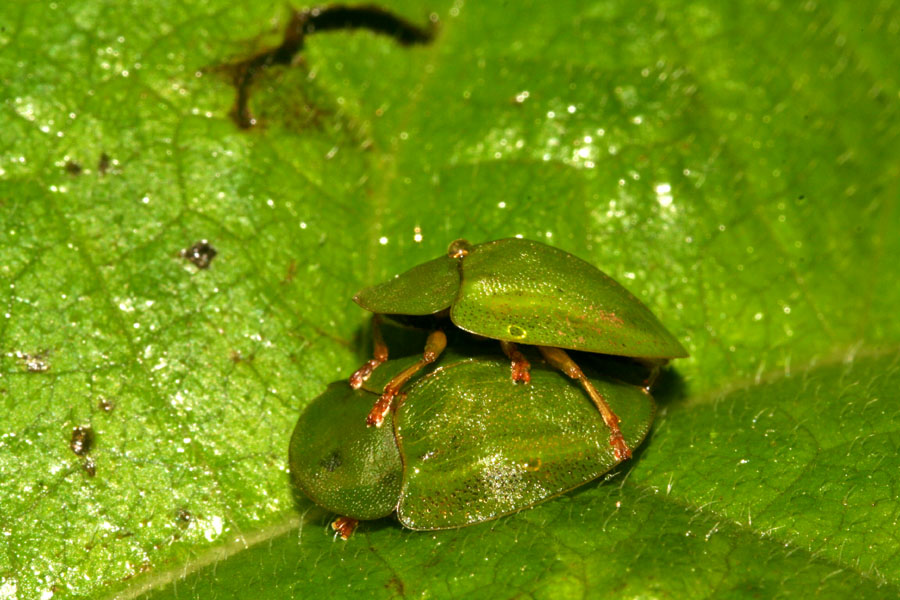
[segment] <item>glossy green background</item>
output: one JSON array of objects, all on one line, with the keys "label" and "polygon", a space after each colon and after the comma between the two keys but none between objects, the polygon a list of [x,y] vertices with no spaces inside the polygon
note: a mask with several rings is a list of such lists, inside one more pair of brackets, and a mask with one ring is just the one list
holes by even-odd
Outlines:
[{"label": "glossy green background", "polygon": [[[274,71],[252,100],[263,127],[243,133],[228,118],[233,89],[213,66],[278,41],[285,4],[7,2],[0,23],[0,595],[28,598],[126,595],[190,574],[162,595],[238,597],[248,588],[272,597],[318,593],[449,597],[602,597],[612,588],[619,597],[786,596],[814,591],[823,597],[898,596],[897,483],[898,285],[892,271],[900,261],[898,80],[900,13],[895,2],[744,3],[682,2],[390,3],[392,8],[421,24],[433,10],[442,26],[434,45],[409,49],[367,32],[310,38],[302,67]],[[519,234],[543,240],[591,261],[642,298],[691,353],[660,386],[661,414],[643,452],[611,481],[485,526],[423,536],[383,522],[346,544],[333,543],[325,528],[330,516],[295,501],[286,476],[286,441],[302,405],[365,358],[364,313],[349,300],[358,289],[438,255],[457,237],[480,241]],[[95,432],[93,479],[69,447],[72,427],[89,423]],[[209,270],[198,271],[177,252],[204,237],[220,251]],[[113,161],[105,176],[97,171],[104,152]],[[66,171],[67,160],[82,166],[79,176]]]}]

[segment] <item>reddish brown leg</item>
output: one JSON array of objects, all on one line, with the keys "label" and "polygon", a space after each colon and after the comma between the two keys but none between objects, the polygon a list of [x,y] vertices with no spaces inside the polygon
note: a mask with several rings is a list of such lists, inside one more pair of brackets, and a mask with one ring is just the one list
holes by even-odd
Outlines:
[{"label": "reddish brown leg", "polygon": [[511,361],[511,375],[514,382],[530,383],[530,364],[521,352],[519,351],[514,343],[500,340],[502,350]]},{"label": "reddish brown leg", "polygon": [[423,358],[393,377],[385,387],[382,394],[376,402],[366,420],[368,426],[381,427],[385,416],[390,409],[394,398],[405,383],[420,370],[429,364],[434,362],[446,347],[447,339],[443,331],[437,330],[428,335],[426,342]]},{"label": "reddish brown leg", "polygon": [[376,368],[388,359],[388,349],[384,341],[380,326],[381,316],[376,314],[372,320],[372,329],[374,350],[373,352],[374,358],[370,360],[352,374],[349,381],[351,388],[356,389],[360,388],[365,381],[370,377],[375,368]]},{"label": "reddish brown leg", "polygon": [[344,540],[348,540],[355,530],[358,525],[358,520],[347,517],[339,517],[333,521],[331,525],[337,534]]},{"label": "reddish brown leg", "polygon": [[550,364],[581,384],[599,410],[605,423],[610,430],[610,444],[614,450],[617,460],[623,460],[631,457],[631,451],[627,446],[619,426],[619,419],[605,400],[577,365],[564,350],[552,347],[538,346],[541,353]]}]

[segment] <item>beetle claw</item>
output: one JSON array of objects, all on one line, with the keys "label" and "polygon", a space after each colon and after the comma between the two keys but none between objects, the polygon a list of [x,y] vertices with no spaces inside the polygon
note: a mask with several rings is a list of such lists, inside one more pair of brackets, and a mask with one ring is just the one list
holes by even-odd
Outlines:
[{"label": "beetle claw", "polygon": [[349,380],[349,383],[352,389],[359,389],[363,384],[371,375],[375,368],[384,362],[376,358],[372,358],[366,363],[352,374]]},{"label": "beetle claw", "polygon": [[526,360],[525,362],[513,362],[511,367],[512,373],[512,380],[516,383],[523,383],[527,384],[531,382],[529,366]]},{"label": "beetle claw", "polygon": [[349,539],[358,525],[358,520],[347,517],[339,517],[333,521],[331,525],[332,529],[345,541]]},{"label": "beetle claw", "polygon": [[395,390],[388,389],[379,397],[366,419],[366,423],[369,427],[373,426],[377,428],[382,426],[385,416],[390,409],[394,398],[396,394]]},{"label": "beetle claw", "polygon": [[613,447],[615,456],[618,461],[623,461],[632,457],[631,451],[626,444],[620,431],[615,431],[610,436],[610,445]]},{"label": "beetle claw", "polygon": [[503,351],[511,361],[511,378],[514,383],[530,383],[530,364],[523,354],[519,351],[514,343],[501,340],[500,344]]},{"label": "beetle claw", "polygon": [[376,412],[376,409],[372,409],[374,410],[367,416],[366,421],[367,426],[370,427],[375,426],[373,427],[379,428],[382,426],[384,417],[379,413]]}]

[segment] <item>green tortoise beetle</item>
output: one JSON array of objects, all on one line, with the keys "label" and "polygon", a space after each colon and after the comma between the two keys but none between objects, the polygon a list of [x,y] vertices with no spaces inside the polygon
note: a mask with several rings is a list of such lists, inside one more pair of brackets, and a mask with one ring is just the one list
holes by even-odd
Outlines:
[{"label": "green tortoise beetle", "polygon": [[[531,370],[531,385],[523,386],[510,382],[508,361],[492,357],[461,357],[450,352],[433,371],[408,384],[385,418],[382,429],[364,426],[364,418],[381,385],[364,385],[354,391],[343,382],[332,383],[324,393],[310,403],[299,418],[290,442],[289,460],[292,477],[297,487],[315,503],[341,516],[331,525],[343,538],[348,538],[360,520],[378,519],[395,513],[403,526],[416,530],[455,528],[490,520],[537,504],[602,476],[623,460],[607,443],[608,430],[602,417],[584,398],[580,388],[551,366],[537,359]],[[639,445],[650,428],[655,410],[652,398],[642,387],[621,383],[588,371],[587,377],[622,418],[622,436],[630,448]],[[410,360],[391,360],[380,368],[389,373],[405,370]]]},{"label": "green tortoise beetle", "polygon": [[[610,433],[609,441],[619,458],[629,458],[631,451],[620,430],[619,418],[565,350],[576,350],[634,358],[652,367],[646,383],[648,390],[660,366],[671,359],[689,356],[685,349],[642,302],[611,278],[592,265],[564,251],[536,242],[515,237],[474,245],[464,240],[453,241],[446,255],[424,263],[381,284],[361,290],[353,300],[373,314],[374,356],[350,377],[350,386],[357,389],[389,355],[379,331],[380,315],[396,318],[429,316],[448,317],[456,327],[477,335],[498,340],[512,364],[512,380],[525,383],[529,381],[529,364],[516,344],[535,345],[548,363],[579,382],[602,415]],[[380,426],[396,395],[412,374],[436,360],[446,346],[446,337],[439,328],[429,335],[422,359],[392,378],[366,418],[369,425]]]}]

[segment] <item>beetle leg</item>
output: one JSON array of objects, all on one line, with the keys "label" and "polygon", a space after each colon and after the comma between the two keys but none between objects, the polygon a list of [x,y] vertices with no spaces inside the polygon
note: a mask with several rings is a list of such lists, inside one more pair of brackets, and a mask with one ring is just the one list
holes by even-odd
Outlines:
[{"label": "beetle leg", "polygon": [[358,525],[358,520],[343,516],[337,518],[332,522],[331,526],[340,537],[345,541],[349,539]]},{"label": "beetle leg", "polygon": [[605,400],[578,366],[565,351],[559,348],[543,346],[537,346],[546,360],[554,367],[560,370],[571,378],[578,380],[600,412],[605,424],[610,430],[610,444],[614,450],[616,459],[621,461],[631,457],[631,451],[626,444],[623,436],[619,427],[619,419]]},{"label": "beetle leg", "polygon": [[636,361],[649,370],[649,374],[645,379],[643,383],[643,388],[648,394],[659,375],[662,367],[668,363],[668,359],[643,359],[637,358]]},{"label": "beetle leg", "polygon": [[511,370],[513,382],[530,383],[530,364],[514,343],[501,340],[500,342],[502,350],[511,361]]},{"label": "beetle leg", "polygon": [[388,349],[383,338],[380,325],[381,317],[377,314],[373,316],[372,323],[373,345],[374,345],[373,358],[366,363],[351,375],[349,382],[352,389],[359,389],[377,367],[388,359]]},{"label": "beetle leg", "polygon": [[405,383],[420,370],[429,364],[433,363],[444,350],[447,344],[446,335],[440,330],[435,330],[429,334],[426,343],[423,358],[394,376],[385,387],[382,394],[376,402],[366,420],[367,425],[380,427],[393,402],[394,398]]}]

